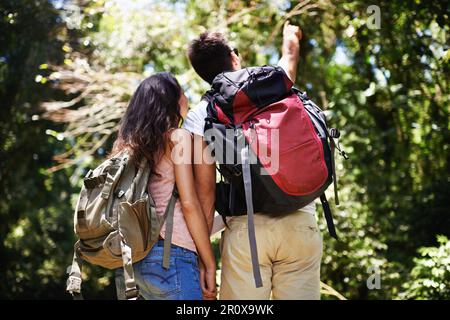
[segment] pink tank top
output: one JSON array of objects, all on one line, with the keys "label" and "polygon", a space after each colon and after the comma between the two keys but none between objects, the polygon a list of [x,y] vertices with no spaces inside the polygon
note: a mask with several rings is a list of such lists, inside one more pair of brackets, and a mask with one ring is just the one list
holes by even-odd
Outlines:
[{"label": "pink tank top", "polygon": [[[149,190],[155,202],[157,214],[163,216],[171,196],[171,195],[175,181],[174,166],[172,162],[167,156],[163,156],[160,161],[156,166],[156,172],[160,175],[151,175],[149,182]],[[174,223],[172,239],[172,244],[185,248],[192,251],[197,252],[195,244],[189,231],[184,218],[179,199],[176,202],[174,213]],[[159,235],[163,238],[165,238],[166,223],[165,222]]]}]

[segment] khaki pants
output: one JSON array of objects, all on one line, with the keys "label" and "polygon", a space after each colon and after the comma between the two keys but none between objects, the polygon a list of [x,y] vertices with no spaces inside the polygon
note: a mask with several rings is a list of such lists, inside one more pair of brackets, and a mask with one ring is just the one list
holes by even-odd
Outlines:
[{"label": "khaki pants", "polygon": [[263,283],[263,287],[256,288],[253,275],[247,228],[247,216],[233,217],[229,222],[229,226],[222,235],[221,243],[222,265],[220,299],[229,300],[247,299],[252,300],[283,299],[287,300],[300,299],[320,299],[320,267],[322,255],[322,237],[318,228],[316,218],[311,212],[299,210],[298,212],[282,217],[276,218],[258,214],[255,215],[255,227],[259,261]]}]

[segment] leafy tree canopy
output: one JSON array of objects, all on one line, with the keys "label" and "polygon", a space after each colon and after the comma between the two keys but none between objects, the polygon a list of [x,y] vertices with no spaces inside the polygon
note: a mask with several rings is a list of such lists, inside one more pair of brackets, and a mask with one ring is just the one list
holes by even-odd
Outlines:
[{"label": "leafy tree canopy", "polygon": [[[224,31],[233,45],[239,49],[245,66],[275,64],[279,58],[282,25],[286,19],[302,27],[301,57],[296,84],[325,109],[331,125],[342,131],[341,144],[351,156],[347,161],[339,160],[338,171],[341,205],[334,209],[341,241],[337,242],[329,238],[322,217],[320,221],[325,236],[322,281],[350,299],[445,298],[449,296],[447,249],[450,226],[449,205],[450,176],[449,153],[449,12],[445,1],[375,1],[380,13],[378,22],[365,1],[302,0],[205,1],[37,0],[3,0],[0,7],[0,213],[0,298],[69,298],[64,292],[65,270],[71,259],[73,241],[72,209],[84,172],[102,159],[109,150],[122,114],[133,91],[144,77],[158,71],[172,71],[186,90],[193,106],[207,87],[190,68],[186,55],[187,43],[205,29]],[[86,296],[90,298],[113,298],[114,288],[111,273],[97,268],[86,268]],[[381,288],[369,290],[366,283],[372,266],[381,270]]]}]

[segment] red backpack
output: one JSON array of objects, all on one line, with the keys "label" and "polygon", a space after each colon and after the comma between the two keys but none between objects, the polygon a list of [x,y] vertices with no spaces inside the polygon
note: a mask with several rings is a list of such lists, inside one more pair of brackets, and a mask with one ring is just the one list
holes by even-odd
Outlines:
[{"label": "red backpack", "polygon": [[[204,136],[208,144],[213,150],[222,178],[216,187],[216,211],[224,217],[248,214],[248,229],[253,268],[256,286],[261,288],[262,284],[259,266],[253,218],[254,212],[273,215],[289,214],[320,197],[329,232],[335,239],[337,237],[330,209],[324,193],[328,186],[334,181],[335,199],[338,205],[334,159],[335,138],[339,138],[339,131],[327,127],[325,116],[320,108],[309,99],[306,94],[294,88],[292,82],[280,67],[263,66],[243,69],[219,74],[212,83],[212,89],[205,94],[204,99],[208,101],[207,114]],[[338,151],[346,158],[345,152]]]}]

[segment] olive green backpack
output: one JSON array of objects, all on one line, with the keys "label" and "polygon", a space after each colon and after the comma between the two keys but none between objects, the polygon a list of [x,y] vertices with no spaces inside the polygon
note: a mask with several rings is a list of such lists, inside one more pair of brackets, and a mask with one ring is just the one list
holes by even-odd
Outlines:
[{"label": "olive green backpack", "polygon": [[72,294],[74,299],[82,299],[81,290],[81,266],[83,261],[109,269],[124,268],[125,284],[126,290],[125,295],[127,299],[136,299],[139,293],[135,280],[132,264],[141,260],[146,256],[158,239],[161,229],[166,219],[166,235],[164,245],[163,267],[169,268],[169,262],[170,246],[173,228],[173,217],[175,204],[178,196],[175,185],[164,215],[161,217],[156,214],[155,204],[151,196],[148,192],[148,183],[150,171],[147,160],[142,161],[141,165],[137,167],[130,161],[128,152],[122,151],[86,174],[76,207],[74,218],[74,230],[79,239],[74,245],[74,255],[72,264],[68,269],[67,291]]}]

